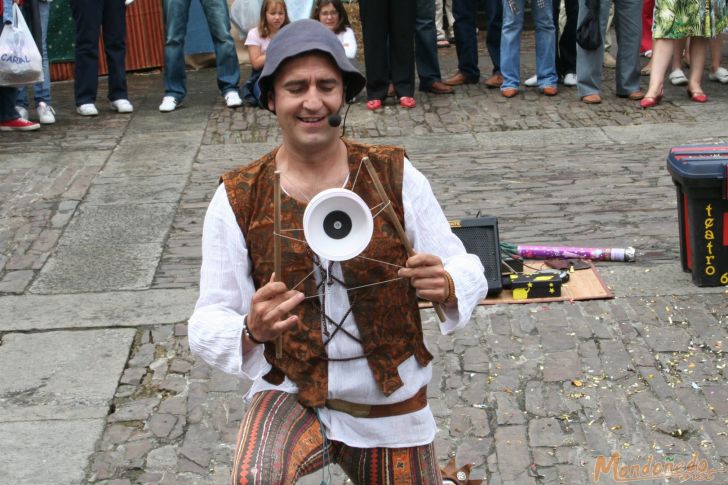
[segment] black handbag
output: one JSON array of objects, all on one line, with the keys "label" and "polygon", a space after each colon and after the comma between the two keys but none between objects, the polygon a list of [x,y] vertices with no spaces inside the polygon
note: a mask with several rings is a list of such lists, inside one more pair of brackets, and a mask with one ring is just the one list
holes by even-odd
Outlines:
[{"label": "black handbag", "polygon": [[602,38],[600,26],[600,9],[599,0],[588,0],[587,5],[587,12],[586,16],[578,27],[576,35],[576,41],[579,46],[586,50],[597,50],[602,44]]}]

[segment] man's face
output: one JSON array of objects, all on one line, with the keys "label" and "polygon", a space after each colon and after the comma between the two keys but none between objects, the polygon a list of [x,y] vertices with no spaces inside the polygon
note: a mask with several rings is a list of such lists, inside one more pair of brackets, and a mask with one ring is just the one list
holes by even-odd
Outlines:
[{"label": "man's face", "polygon": [[273,90],[269,95],[269,109],[275,112],[282,130],[285,143],[300,150],[313,150],[326,148],[339,138],[339,129],[328,125],[328,116],[338,111],[344,100],[342,74],[329,56],[322,53],[310,53],[285,61],[274,78]]}]

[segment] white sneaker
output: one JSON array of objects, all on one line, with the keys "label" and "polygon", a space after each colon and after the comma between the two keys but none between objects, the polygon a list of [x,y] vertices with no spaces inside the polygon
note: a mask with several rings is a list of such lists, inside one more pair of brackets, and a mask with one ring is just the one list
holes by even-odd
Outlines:
[{"label": "white sneaker", "polygon": [[678,86],[684,85],[688,84],[688,79],[682,70],[678,68],[672,71],[668,76],[672,84]]},{"label": "white sneaker", "polygon": [[29,113],[27,109],[21,106],[17,105],[15,107],[16,112],[19,114],[22,119],[29,120]]},{"label": "white sneaker", "polygon": [[709,73],[709,80],[719,82],[724,84],[728,83],[728,69],[722,68],[724,67],[720,67],[713,72]]},{"label": "white sneaker", "polygon": [[41,124],[54,124],[56,121],[55,116],[55,112],[53,108],[44,102],[39,102],[37,106],[37,111],[39,120]]},{"label": "white sneaker", "polygon": [[159,106],[159,112],[170,112],[175,110],[181,103],[176,100],[173,96],[164,96],[160,105]]},{"label": "white sneaker", "polygon": [[242,100],[237,92],[238,91],[228,91],[224,96],[225,102],[227,107],[232,108],[238,107],[242,105]]},{"label": "white sneaker", "polygon": [[563,83],[566,86],[576,86],[577,84],[577,78],[575,74],[573,73],[568,73],[564,76]]},{"label": "white sneaker", "polygon": [[119,113],[133,113],[133,107],[131,103],[126,99],[119,99],[111,102],[111,108]]},{"label": "white sneaker", "polygon": [[603,61],[603,67],[610,68],[615,68],[616,66],[616,60],[609,52],[605,52],[604,54]]},{"label": "white sneaker", "polygon": [[84,116],[98,116],[98,111],[96,107],[93,103],[87,103],[76,107],[76,111],[79,115]]},{"label": "white sneaker", "polygon": [[527,79],[524,83],[525,86],[529,87],[533,87],[538,86],[538,82],[537,75],[533,75],[533,76]]}]

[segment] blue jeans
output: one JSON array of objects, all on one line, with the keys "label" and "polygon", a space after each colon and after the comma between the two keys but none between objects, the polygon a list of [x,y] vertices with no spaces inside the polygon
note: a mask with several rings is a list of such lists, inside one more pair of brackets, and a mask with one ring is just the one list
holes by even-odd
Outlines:
[{"label": "blue jeans", "polygon": [[[33,94],[36,105],[40,102],[44,102],[49,105],[51,104],[49,61],[47,51],[47,34],[50,6],[49,2],[43,1],[38,1],[42,34],[42,59],[44,80],[33,85]],[[18,89],[18,95],[16,105],[21,106],[27,109],[29,104],[28,99],[28,90],[26,86],[23,86]],[[23,6],[24,16],[27,9]]]},{"label": "blue jeans", "polygon": [[[521,36],[524,18],[525,0],[504,0],[502,33],[501,42],[501,71],[504,81],[500,89],[513,88],[518,89],[520,82],[520,52]],[[555,65],[555,31],[552,13],[552,0],[537,1],[531,0],[531,6],[535,30],[536,52],[536,69],[539,88],[557,85],[558,78]]]},{"label": "blue jeans", "polygon": [[[164,57],[165,63],[164,76],[165,96],[173,96],[179,103],[187,95],[184,53],[184,46],[191,0],[164,0],[163,5],[165,24],[165,40]],[[216,58],[217,78],[218,88],[223,95],[231,91],[237,91],[240,78],[240,71],[236,48],[230,30],[230,22],[228,6],[226,0],[200,0],[213,41]]]}]

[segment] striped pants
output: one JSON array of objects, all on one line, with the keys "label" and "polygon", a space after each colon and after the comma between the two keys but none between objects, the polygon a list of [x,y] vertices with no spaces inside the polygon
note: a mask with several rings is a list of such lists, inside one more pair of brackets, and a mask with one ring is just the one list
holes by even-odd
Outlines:
[{"label": "striped pants", "polygon": [[442,485],[442,480],[433,444],[409,448],[352,448],[340,442],[324,440],[315,411],[300,404],[294,395],[278,391],[265,391],[255,395],[242,421],[233,466],[232,485],[292,485],[300,478],[323,468],[327,464],[336,462],[345,472],[355,485]]}]

